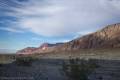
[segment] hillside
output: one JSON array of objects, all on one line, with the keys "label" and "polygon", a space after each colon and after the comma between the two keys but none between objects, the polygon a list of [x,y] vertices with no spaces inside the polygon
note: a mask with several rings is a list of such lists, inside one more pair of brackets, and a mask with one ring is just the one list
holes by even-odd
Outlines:
[{"label": "hillside", "polygon": [[112,24],[114,25],[109,25],[101,30],[98,31],[84,36],[71,41],[64,44],[59,47],[59,49],[66,50],[72,50],[85,49],[100,48],[120,48],[120,24]]},{"label": "hillside", "polygon": [[109,25],[102,29],[90,34],[84,36],[79,38],[77,38],[69,42],[63,43],[59,43],[53,44],[45,43],[40,46],[41,47],[35,48],[26,48],[17,52],[18,53],[41,53],[52,52],[69,51],[83,49],[91,49],[106,48],[120,48],[120,34],[119,36],[120,32],[120,23],[116,24]]},{"label": "hillside", "polygon": [[17,50],[17,54],[27,54],[40,53],[50,52],[54,50],[55,48],[56,47],[63,44],[64,43],[49,44],[51,43],[43,43],[41,46],[37,47],[28,47],[18,51]]}]

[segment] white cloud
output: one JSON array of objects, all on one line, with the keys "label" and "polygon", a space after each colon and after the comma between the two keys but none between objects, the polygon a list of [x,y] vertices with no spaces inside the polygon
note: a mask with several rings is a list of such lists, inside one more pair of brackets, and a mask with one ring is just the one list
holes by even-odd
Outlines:
[{"label": "white cloud", "polygon": [[1,30],[12,32],[19,33],[23,33],[23,31],[13,28],[9,27],[0,27],[0,31]]},{"label": "white cloud", "polygon": [[64,42],[69,42],[71,40],[69,39],[58,39],[56,40],[52,39],[54,40],[45,39],[38,37],[33,37],[31,40],[35,42],[36,41],[40,41],[42,43],[46,43],[46,42],[50,43],[48,42],[53,43],[58,43],[61,42],[59,43]]},{"label": "white cloud", "polygon": [[[111,23],[111,19],[116,18],[114,17],[120,16],[120,1],[118,0],[42,0],[44,1],[38,0],[35,1],[33,0],[28,1],[30,2],[24,3],[23,7],[19,8],[11,8],[16,12],[14,13],[8,13],[9,15],[14,16],[18,18],[17,25],[19,25],[21,29],[27,29],[32,32],[43,36],[48,36],[52,37],[57,36],[62,36],[75,33],[79,33],[77,32],[86,34],[86,33],[94,31],[104,25]],[[22,4],[21,2],[20,4]],[[116,22],[118,22],[117,20]]]}]

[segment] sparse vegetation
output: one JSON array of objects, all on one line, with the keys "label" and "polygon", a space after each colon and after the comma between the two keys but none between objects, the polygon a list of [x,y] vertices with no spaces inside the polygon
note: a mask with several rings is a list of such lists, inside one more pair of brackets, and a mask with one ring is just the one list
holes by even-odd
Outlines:
[{"label": "sparse vegetation", "polygon": [[12,63],[15,59],[15,54],[0,54],[0,64],[5,64]]},{"label": "sparse vegetation", "polygon": [[63,64],[62,68],[63,72],[68,78],[68,80],[88,80],[88,75],[95,69],[99,67],[95,62],[95,61],[91,59],[92,60],[84,60],[80,59],[82,60],[78,59],[69,59],[69,61],[67,62],[63,62]]},{"label": "sparse vegetation", "polygon": [[31,66],[33,61],[35,60],[31,57],[20,57],[16,58],[16,59],[15,63],[19,66]]},{"label": "sparse vegetation", "polygon": [[2,65],[4,64],[0,63],[0,67],[4,66]]}]

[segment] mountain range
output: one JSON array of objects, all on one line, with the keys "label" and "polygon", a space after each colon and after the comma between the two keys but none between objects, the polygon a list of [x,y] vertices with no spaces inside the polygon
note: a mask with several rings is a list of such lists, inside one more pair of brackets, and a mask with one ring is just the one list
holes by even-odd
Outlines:
[{"label": "mountain range", "polygon": [[41,47],[36,48],[32,47],[28,47],[24,49],[18,51],[17,53],[20,54],[29,54],[40,53],[44,53],[58,51],[58,52],[61,51],[69,51],[83,49],[90,49],[105,48],[120,48],[120,23],[115,24],[109,25],[104,28],[93,33],[88,34],[70,41],[65,43],[59,43],[53,44],[45,43],[40,46]]}]

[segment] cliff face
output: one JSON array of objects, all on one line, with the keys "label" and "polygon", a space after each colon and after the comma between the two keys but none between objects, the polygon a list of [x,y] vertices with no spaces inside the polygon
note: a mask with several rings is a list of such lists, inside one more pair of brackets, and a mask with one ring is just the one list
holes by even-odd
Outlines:
[{"label": "cliff face", "polygon": [[55,51],[59,51],[74,50],[85,49],[100,48],[120,48],[120,24],[112,24],[114,25],[109,25],[103,29],[98,31],[84,36],[73,40],[69,42],[63,44],[63,43],[50,44],[46,43],[45,43],[38,48],[26,48],[18,52],[23,53],[42,53]]},{"label": "cliff face", "polygon": [[95,48],[119,48],[120,46],[120,24],[112,24],[114,25],[110,25],[101,30],[98,31],[88,35],[86,35],[80,38],[78,38],[69,42],[64,44],[64,45],[61,46],[62,50],[73,50],[71,49],[75,50],[79,49],[83,48],[81,49],[85,49],[88,48],[86,49]]}]

